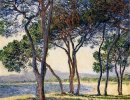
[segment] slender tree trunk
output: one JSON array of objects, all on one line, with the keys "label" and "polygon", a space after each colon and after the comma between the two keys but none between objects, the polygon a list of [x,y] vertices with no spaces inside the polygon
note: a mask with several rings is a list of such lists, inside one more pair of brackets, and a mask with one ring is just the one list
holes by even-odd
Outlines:
[{"label": "slender tree trunk", "polygon": [[71,55],[70,51],[71,53],[70,49],[70,45],[69,41],[64,40],[64,42],[68,50],[68,52],[66,52],[66,53],[68,57],[68,63],[70,72],[69,79],[70,85],[69,83],[70,91],[69,92],[73,94],[74,94],[74,82],[75,70],[73,60],[71,57]]},{"label": "slender tree trunk", "polygon": [[74,77],[73,73],[74,75],[73,67],[73,63],[70,53],[70,44],[67,40],[67,42],[64,41],[68,50],[68,52],[66,53],[68,57],[68,62],[70,75],[69,73],[69,81],[70,85],[69,83],[70,91],[69,92],[73,94],[74,94],[74,84],[73,79],[74,81]]},{"label": "slender tree trunk", "polygon": [[71,58],[70,54],[71,53],[67,54],[68,58],[68,62],[70,74],[69,77],[69,85],[70,91],[69,92],[73,94],[74,94],[74,81],[75,71],[72,59]]},{"label": "slender tree trunk", "polygon": [[75,72],[75,68],[72,68],[70,76],[70,93],[74,94],[74,80]]},{"label": "slender tree trunk", "polygon": [[121,85],[122,87],[121,83],[122,85],[122,78],[121,80],[122,76],[122,74],[121,76],[122,72],[121,63],[119,69],[120,76],[119,80],[120,78],[119,90],[119,95],[122,95],[122,90]]},{"label": "slender tree trunk", "polygon": [[120,79],[119,87],[117,88],[119,88],[119,92],[118,95],[122,95],[122,83]]},{"label": "slender tree trunk", "polygon": [[103,39],[100,45],[99,50],[98,57],[100,65],[100,75],[98,80],[97,91],[97,95],[101,95],[100,89],[100,85],[102,76],[103,71],[102,73],[102,63],[101,54],[101,50],[104,40],[105,33],[106,25],[105,23],[103,30],[103,34],[102,39]]},{"label": "slender tree trunk", "polygon": [[116,66],[117,62],[116,61],[115,67],[115,71],[117,78],[118,87],[117,92],[118,90],[118,95],[120,95],[120,79],[117,69],[117,64]]},{"label": "slender tree trunk", "polygon": [[107,58],[106,69],[106,79],[105,84],[104,95],[108,95],[107,92],[108,85],[109,77],[109,56],[113,47],[116,43],[118,40],[120,36],[120,30],[119,28],[117,32],[118,34],[116,38],[115,38],[113,42],[110,46],[108,50]]},{"label": "slender tree trunk", "polygon": [[74,94],[74,81],[73,83],[74,77],[73,72],[71,72],[70,79],[70,93]]},{"label": "slender tree trunk", "polygon": [[[41,84],[42,82],[42,87],[40,84],[40,93],[41,97],[40,95],[40,100],[46,100],[45,96],[44,87],[44,82],[46,71],[46,61],[48,49],[49,38],[50,28],[52,17],[53,2],[53,0],[52,0],[46,5],[50,5],[48,6],[45,5],[45,0],[38,0],[41,7],[41,29],[43,37],[43,41],[42,46],[43,46],[42,53],[41,68],[40,81]],[[48,14],[47,13],[47,12],[46,12],[49,6],[50,6],[49,10],[48,10]],[[46,15],[48,15],[48,16],[46,20]],[[47,26],[46,24],[47,22]]]},{"label": "slender tree trunk", "polygon": [[70,60],[68,59],[69,71],[70,72],[69,75],[69,84],[70,92],[69,90],[70,94],[73,90],[70,88],[72,88],[71,85],[71,76],[72,70]]},{"label": "slender tree trunk", "polygon": [[46,64],[49,69],[54,76],[55,76],[59,83],[61,90],[61,94],[65,94],[64,90],[63,89],[63,85],[61,80],[59,76],[57,75],[56,74],[53,70],[50,65]]},{"label": "slender tree trunk", "polygon": [[120,88],[120,94],[118,95],[122,95],[122,87],[123,81],[123,77],[121,76]]},{"label": "slender tree trunk", "polygon": [[[120,78],[120,91],[119,95],[122,95],[122,91],[123,79],[124,72],[126,67],[124,65],[123,70],[122,68],[120,75],[121,73]],[[120,67],[120,69],[121,69],[121,68]]]},{"label": "slender tree trunk", "polygon": [[36,52],[32,37],[31,36],[28,29],[28,25],[30,24],[31,20],[32,19],[28,19],[28,21],[25,25],[25,31],[28,37],[29,41],[31,45],[32,51],[32,60],[33,72],[34,72],[38,87],[37,89],[37,93],[38,97],[40,100],[45,100],[42,98],[46,98],[45,97],[43,89],[43,83],[40,79],[40,74],[37,67],[36,56]]},{"label": "slender tree trunk", "polygon": [[70,77],[70,93],[74,94],[74,83],[75,71],[74,61],[72,59],[72,67]]},{"label": "slender tree trunk", "polygon": [[76,94],[77,95],[79,95],[80,89],[80,78],[77,66],[77,59],[75,54],[75,66],[76,72],[78,83]]}]

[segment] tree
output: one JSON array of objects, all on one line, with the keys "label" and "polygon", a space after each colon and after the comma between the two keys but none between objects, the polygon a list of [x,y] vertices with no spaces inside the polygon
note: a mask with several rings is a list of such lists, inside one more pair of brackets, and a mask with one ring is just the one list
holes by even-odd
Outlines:
[{"label": "tree", "polygon": [[[120,33],[119,39],[118,40],[111,50],[111,54],[108,56],[110,57],[109,64],[109,70],[113,71],[111,70],[114,69],[117,77],[118,87],[118,94],[121,95],[122,95],[122,88],[123,76],[126,66],[128,66],[128,60],[127,62],[129,55],[129,50],[130,46],[127,43],[127,34],[125,33]],[[106,65],[107,59],[107,51],[108,53],[107,49],[109,46],[109,45],[113,43],[112,39],[110,39],[112,38],[108,39],[104,42],[102,48],[101,47],[102,54],[101,52],[102,58],[102,73],[106,72],[105,63]],[[94,62],[94,68],[93,66],[94,71],[98,72],[96,73],[100,72],[101,74],[100,69],[100,61],[98,59],[99,51],[97,52],[95,52],[93,56],[94,56],[94,57],[97,62]],[[113,35],[114,37],[116,36],[114,35]]]},{"label": "tree", "polygon": [[[31,53],[31,49],[29,48],[30,46],[27,39],[27,38],[26,34],[24,37],[23,35],[23,39],[19,41],[15,40],[12,42],[11,42],[1,50],[0,57],[2,59],[0,59],[5,66],[8,70],[9,71],[13,71],[20,72],[22,68],[23,69],[24,69],[28,67],[29,66],[31,66],[30,63],[32,61],[28,60],[32,58]],[[41,60],[41,59],[39,55],[41,55],[41,50],[42,49],[38,48],[38,45],[36,44],[38,44],[41,37],[40,34],[41,34],[39,30],[38,32],[39,28],[37,24],[35,24],[31,26],[30,29],[32,37],[36,47],[37,47],[36,51],[37,51],[37,60],[40,64]],[[63,91],[63,87],[62,82],[60,78],[53,70],[49,64],[46,64],[47,67],[57,79],[59,82],[61,89],[61,93],[65,93]]]},{"label": "tree", "polygon": [[[96,25],[92,27],[91,26],[92,23],[90,23],[83,19],[87,19],[85,15],[85,12],[87,12],[87,9],[85,8],[86,2],[83,4],[81,4],[85,2],[80,2],[82,1],[76,3],[76,2],[77,1],[73,0],[69,3],[70,4],[66,3],[71,6],[70,7],[65,5],[62,7],[62,5],[56,6],[59,8],[55,8],[54,6],[54,9],[56,16],[54,16],[53,21],[53,31],[54,31],[52,35],[53,35],[53,39],[51,39],[55,42],[50,42],[54,45],[64,50],[66,53],[68,57],[68,65],[70,70],[70,74],[69,78],[70,82],[70,93],[74,94],[74,83],[73,83],[75,75],[76,73],[78,80],[78,84],[76,93],[77,95],[79,94],[80,86],[80,79],[78,71],[77,60],[76,56],[77,54],[77,53],[83,45],[85,41],[88,42],[90,40],[94,33]],[[66,9],[64,9],[64,6],[65,6]],[[85,18],[81,17],[84,16]],[[84,9],[81,9],[82,8]]]},{"label": "tree", "polygon": [[114,54],[113,54],[115,58],[115,72],[117,77],[118,87],[118,94],[121,95],[122,95],[122,89],[123,77],[126,67],[129,66],[128,59],[129,55],[130,56],[129,52],[130,53],[129,51],[130,47],[127,43],[127,35],[125,34],[126,35],[123,34],[120,38],[118,42],[116,43],[115,47],[116,49]]},{"label": "tree", "polygon": [[[128,8],[127,4],[129,4],[124,0],[114,0],[116,1],[108,0],[110,1],[102,0],[91,0],[91,19],[94,19],[94,21],[98,21],[100,23],[106,23],[106,25],[110,26],[110,28],[106,30],[111,30],[113,26],[113,30],[115,27],[119,27],[123,26],[121,25],[123,21],[126,21],[124,20],[128,19]],[[106,75],[106,80],[105,84],[104,95],[107,95],[107,89],[109,77],[109,65],[108,67],[109,63],[108,65],[109,61],[109,56],[111,52],[111,48],[112,49],[114,44],[116,43],[116,39],[118,39],[117,37],[114,41],[113,39],[113,44],[109,46],[111,47],[108,48],[107,60],[106,67],[107,70]],[[99,71],[102,71],[102,66],[100,62],[100,68],[101,70]],[[100,75],[99,82],[100,80],[102,75],[100,73]],[[100,96],[100,92],[98,88],[98,93]],[[99,55],[99,59],[101,59],[100,57]],[[99,54],[100,56],[100,53]]]},{"label": "tree", "polygon": [[[16,0],[10,0],[12,1],[3,0],[1,1],[2,7],[1,14],[3,15],[2,18],[3,19],[9,19],[6,21],[16,22],[15,25],[16,28],[20,27],[19,24],[19,22],[17,22],[17,18],[19,15],[23,16],[23,24],[24,28],[29,40],[32,53],[32,61],[33,71],[35,75],[38,86],[38,90],[39,98],[41,100],[45,100],[44,85],[44,79],[46,71],[46,60],[48,49],[48,43],[50,28],[52,14],[53,0],[48,0],[46,5],[45,0],[35,0],[31,2],[32,1]],[[36,55],[37,55],[36,49],[34,43],[34,42],[28,28],[35,18],[38,19],[40,18],[41,22],[41,28],[40,26],[42,37],[42,54],[41,66],[40,73],[38,70],[37,63],[36,59],[37,59]],[[13,27],[12,29],[12,23],[8,28],[8,32],[6,32],[6,33],[14,31]],[[39,13],[41,15],[38,17]],[[35,8],[37,9],[34,9]]]},{"label": "tree", "polygon": [[[59,31],[55,34],[53,34],[52,41],[55,41],[50,43],[53,44],[55,46],[59,47],[65,51],[68,57],[68,63],[70,71],[70,78],[69,76],[70,84],[70,93],[74,93],[74,87],[73,83],[75,74],[75,65],[74,65],[76,62],[74,64],[73,60],[74,60],[71,55],[71,48],[73,53],[74,47],[73,39],[77,37],[76,35],[74,38],[74,34],[73,30],[77,25],[79,22],[79,16],[77,12],[77,11],[72,10],[72,7],[68,9],[71,9],[69,10],[64,10],[64,8],[60,5],[55,7],[54,6],[55,15],[53,19],[53,26],[52,30],[55,31],[53,30],[57,30]],[[59,44],[61,44],[64,43],[66,48],[65,48]],[[76,3],[73,0],[74,4]],[[71,4],[69,5],[73,6]],[[68,13],[70,12],[70,14]]]}]

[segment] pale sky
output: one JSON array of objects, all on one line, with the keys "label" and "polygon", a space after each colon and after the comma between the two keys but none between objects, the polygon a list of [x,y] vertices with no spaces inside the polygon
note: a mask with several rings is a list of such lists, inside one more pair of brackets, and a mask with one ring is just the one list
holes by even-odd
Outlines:
[{"label": "pale sky", "polygon": [[[63,72],[69,72],[68,69],[67,57],[65,53],[62,49],[56,48],[58,49],[53,49],[49,50],[49,55],[47,59],[47,63],[51,65],[53,69]],[[78,53],[77,55],[78,69],[80,73],[93,73],[92,66],[92,65],[94,61],[93,55],[92,54],[95,50],[96,49],[91,49],[88,47],[82,47]],[[16,36],[15,36],[7,38],[0,36],[0,49],[4,48],[2,47],[6,45],[7,45],[7,44],[15,39],[20,40],[22,37],[22,35],[18,36],[20,35]],[[7,69],[4,68],[1,62],[0,63],[0,76],[14,74],[18,74],[14,72],[8,72]],[[23,34],[25,33],[20,33]]]}]

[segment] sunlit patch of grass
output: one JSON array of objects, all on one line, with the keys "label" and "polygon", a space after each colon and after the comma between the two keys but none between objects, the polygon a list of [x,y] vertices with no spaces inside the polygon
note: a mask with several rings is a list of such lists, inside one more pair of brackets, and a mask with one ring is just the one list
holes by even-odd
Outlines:
[{"label": "sunlit patch of grass", "polygon": [[89,95],[81,95],[77,96],[70,94],[63,95],[59,94],[49,94],[46,96],[50,99],[48,100],[130,100],[130,95],[116,96],[115,95],[103,96]]},{"label": "sunlit patch of grass", "polygon": [[23,95],[19,96],[15,96],[4,98],[0,98],[0,100],[35,100],[35,96],[33,95]]},{"label": "sunlit patch of grass", "polygon": [[[47,100],[130,100],[130,95],[117,96],[113,95],[103,96],[89,95],[82,95],[76,96],[68,93],[66,94],[61,95],[63,94],[50,93],[48,94],[46,94]],[[16,96],[4,98],[0,98],[0,100],[36,100],[34,95],[23,95],[21,96]]]}]

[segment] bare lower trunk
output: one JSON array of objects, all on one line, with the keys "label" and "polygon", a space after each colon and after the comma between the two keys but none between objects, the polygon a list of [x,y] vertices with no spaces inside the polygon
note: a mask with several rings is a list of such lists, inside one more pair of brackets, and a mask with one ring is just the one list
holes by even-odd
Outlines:
[{"label": "bare lower trunk", "polygon": [[119,69],[120,75],[120,79],[119,77],[120,81],[118,82],[120,82],[119,87],[119,93],[117,94],[122,95],[122,71],[121,64]]},{"label": "bare lower trunk", "polygon": [[75,69],[73,67],[70,75],[70,93],[74,94],[74,75],[75,77],[74,73],[75,75],[74,71]]},{"label": "bare lower trunk", "polygon": [[120,81],[119,74],[118,73],[116,63],[115,66],[115,72],[117,77],[118,89],[117,89],[119,96],[120,94]]},{"label": "bare lower trunk", "polygon": [[109,77],[109,69],[107,69],[106,75],[106,79],[105,86],[104,95],[107,96],[108,95],[107,92],[108,83]]},{"label": "bare lower trunk", "polygon": [[76,72],[78,83],[76,94],[77,95],[79,95],[80,87],[80,78],[77,66],[77,60],[75,55],[75,66]]},{"label": "bare lower trunk", "polygon": [[121,72],[120,78],[121,76],[120,81],[120,86],[119,95],[122,95],[122,90],[123,78],[124,73],[126,66],[124,66]]},{"label": "bare lower trunk", "polygon": [[73,90],[72,87],[73,86],[71,82],[71,76],[72,70],[70,60],[68,60],[69,70],[70,74],[69,72],[69,85],[70,91],[69,91],[71,94]]},{"label": "bare lower trunk", "polygon": [[122,95],[122,83],[120,81],[118,89],[119,87],[118,91],[119,89],[118,94],[118,95]]},{"label": "bare lower trunk", "polygon": [[103,39],[100,45],[99,50],[98,57],[100,65],[100,75],[98,80],[97,91],[97,95],[101,95],[100,89],[100,85],[102,77],[102,63],[101,52],[101,48],[103,44],[104,40],[105,31],[106,27],[106,25],[105,23],[103,30],[103,36],[102,37]]},{"label": "bare lower trunk", "polygon": [[80,87],[80,79],[77,67],[76,69],[76,73],[78,81],[77,92],[76,90],[76,95],[79,95]]},{"label": "bare lower trunk", "polygon": [[38,90],[39,100],[46,100],[45,97],[44,88],[43,83],[44,82],[40,81],[38,83]]},{"label": "bare lower trunk", "polygon": [[[101,95],[100,89],[100,85],[102,76],[102,71],[100,71],[100,75],[98,80],[97,91],[97,95]],[[101,70],[103,69],[101,68],[100,68]]]},{"label": "bare lower trunk", "polygon": [[[38,77],[34,71],[35,74],[37,83],[36,94],[37,98],[36,96],[36,100],[47,100],[45,99],[44,86],[44,78],[41,78],[40,74],[39,73]],[[41,81],[41,79],[42,79],[42,80]]]},{"label": "bare lower trunk", "polygon": [[63,89],[63,85],[61,80],[59,76],[57,75],[56,74],[53,70],[50,65],[46,64],[49,69],[54,76],[55,76],[59,83],[61,90],[61,94],[65,94]]},{"label": "bare lower trunk", "polygon": [[69,92],[73,94],[74,94],[74,82],[75,70],[72,59],[71,58],[70,53],[70,49],[69,45],[67,45],[68,51],[67,55],[68,57],[68,62],[70,74],[69,77],[69,85],[70,91]]}]

